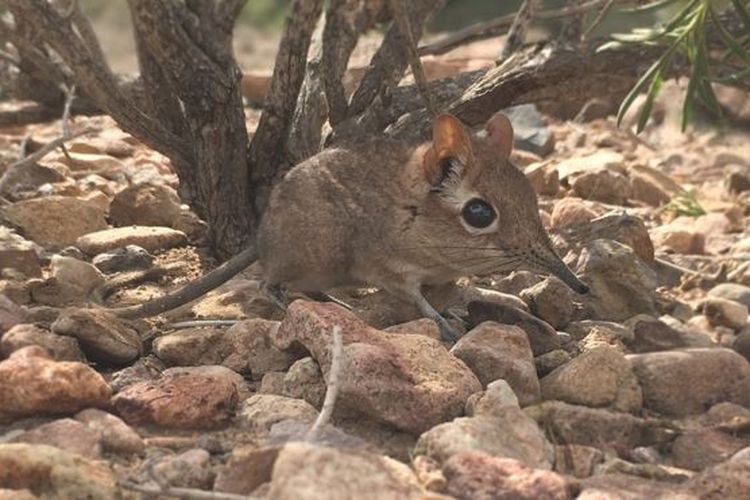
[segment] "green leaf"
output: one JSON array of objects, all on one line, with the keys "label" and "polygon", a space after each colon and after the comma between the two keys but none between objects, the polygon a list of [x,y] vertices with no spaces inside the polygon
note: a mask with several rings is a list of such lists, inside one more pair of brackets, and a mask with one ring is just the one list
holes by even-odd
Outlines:
[{"label": "green leaf", "polygon": [[623,100],[618,111],[617,120],[617,125],[619,126],[626,112],[640,93],[645,89],[649,82],[656,74],[659,70],[662,64],[663,55],[660,59],[653,63],[651,67],[641,77],[636,83]]},{"label": "green leaf", "polygon": [[741,59],[745,64],[750,65],[750,54],[725,28],[713,11],[709,6],[709,12],[714,23],[717,26],[719,35],[723,42],[731,51],[734,54]]},{"label": "green leaf", "polygon": [[[694,107],[694,100],[696,96],[697,86],[699,78],[699,69],[697,65],[693,64],[691,68],[691,73],[689,79],[683,104],[681,129],[684,133],[688,124],[692,119]],[[694,50],[688,49],[688,58],[693,61],[695,57]]]},{"label": "green leaf", "polygon": [[637,124],[636,132],[639,133],[644,129],[652,110],[655,99],[658,94],[662,84],[664,67],[661,67],[659,71],[654,76],[649,87],[649,91]]}]

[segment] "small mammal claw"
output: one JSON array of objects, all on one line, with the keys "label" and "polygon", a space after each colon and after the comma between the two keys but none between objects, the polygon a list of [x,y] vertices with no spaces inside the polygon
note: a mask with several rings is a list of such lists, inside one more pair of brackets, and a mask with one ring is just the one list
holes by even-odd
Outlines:
[{"label": "small mammal claw", "polygon": [[439,328],[440,333],[443,340],[455,343],[461,338],[461,334],[442,316],[438,316],[433,318],[436,322]]}]

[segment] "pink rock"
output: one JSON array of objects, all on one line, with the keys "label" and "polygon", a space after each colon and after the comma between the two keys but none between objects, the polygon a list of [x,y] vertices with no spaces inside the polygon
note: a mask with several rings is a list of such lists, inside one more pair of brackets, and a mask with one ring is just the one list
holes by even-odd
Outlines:
[{"label": "pink rock", "polygon": [[341,384],[336,408],[337,412],[366,416],[374,420],[390,424],[408,432],[419,433],[462,414],[465,402],[471,394],[481,390],[481,384],[463,362],[449,354],[440,342],[422,335],[405,335],[379,331],[367,325],[352,313],[335,304],[311,302],[298,300],[291,304],[279,328],[272,337],[274,344],[282,350],[291,349],[295,343],[302,344],[318,363],[326,378],[330,369],[332,328],[338,325],[342,331],[344,350]]},{"label": "pink rock", "polygon": [[540,389],[531,348],[526,334],[520,327],[485,321],[469,332],[459,340],[451,350],[451,353],[466,363],[478,377],[484,386],[498,379],[505,379],[514,391],[522,407],[540,401]]},{"label": "pink rock", "polygon": [[90,458],[99,458],[102,450],[99,433],[91,429],[84,424],[75,420],[67,418],[53,421],[39,426],[18,436],[14,441],[32,444],[42,444],[52,446]]},{"label": "pink rock", "polygon": [[240,375],[224,367],[218,366],[204,366],[187,368],[172,368],[164,371],[161,378],[137,383],[127,387],[113,398],[113,404],[119,415],[129,424],[144,424],[153,423],[164,427],[193,429],[221,427],[230,420],[245,388],[245,382]]},{"label": "pink rock", "polygon": [[444,465],[443,472],[448,482],[448,493],[460,499],[492,499],[535,500],[539,499],[560,500],[572,498],[567,489],[566,480],[559,474],[546,470],[533,469],[515,459],[494,457],[482,453],[472,452],[465,452],[453,456]]},{"label": "pink rock", "polygon": [[31,415],[70,414],[88,407],[106,407],[112,391],[101,375],[85,364],[78,362],[58,362],[51,360],[43,348],[36,346],[28,346],[12,353],[10,358],[0,363],[0,422],[13,420]]},{"label": "pink rock", "polygon": [[119,417],[98,409],[91,408],[82,411],[75,415],[75,419],[83,423],[90,429],[99,434],[102,447],[105,452],[129,454],[141,454],[145,448],[144,440],[129,426],[122,420]]}]

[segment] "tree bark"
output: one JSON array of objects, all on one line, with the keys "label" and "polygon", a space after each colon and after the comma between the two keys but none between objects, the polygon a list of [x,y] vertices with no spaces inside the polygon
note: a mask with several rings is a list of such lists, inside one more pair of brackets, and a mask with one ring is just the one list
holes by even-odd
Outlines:
[{"label": "tree bark", "polygon": [[252,209],[247,160],[247,138],[240,86],[241,74],[231,51],[231,25],[222,27],[209,2],[188,2],[186,7],[173,2],[153,2],[149,0],[129,0],[135,30],[141,75],[152,116],[159,116],[172,133],[192,146],[191,162],[178,159],[172,162],[180,179],[180,194],[209,225],[211,239],[220,255],[231,255],[247,245],[257,223],[257,216]]}]

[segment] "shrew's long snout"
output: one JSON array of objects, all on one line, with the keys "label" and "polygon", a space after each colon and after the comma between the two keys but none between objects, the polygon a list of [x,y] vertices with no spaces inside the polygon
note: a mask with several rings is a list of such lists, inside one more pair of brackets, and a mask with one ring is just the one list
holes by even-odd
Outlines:
[{"label": "shrew's long snout", "polygon": [[579,279],[561,259],[557,258],[554,262],[550,262],[548,268],[549,272],[557,277],[570,288],[578,294],[586,294],[589,290],[589,286]]},{"label": "shrew's long snout", "polygon": [[570,269],[554,251],[541,245],[535,245],[532,249],[527,259],[529,265],[537,270],[544,271],[549,273],[557,277],[570,288],[578,294],[586,294],[589,290],[589,286],[578,278],[574,272]]}]

